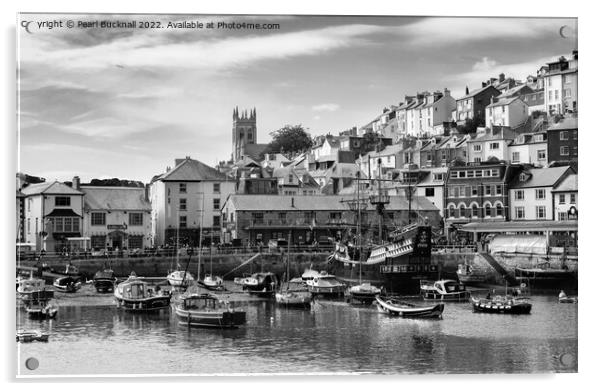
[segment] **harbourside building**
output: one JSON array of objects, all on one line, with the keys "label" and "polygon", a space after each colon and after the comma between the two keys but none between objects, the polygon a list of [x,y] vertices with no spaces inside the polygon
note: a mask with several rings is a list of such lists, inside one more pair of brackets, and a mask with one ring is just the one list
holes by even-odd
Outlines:
[{"label": "harbourside building", "polygon": [[549,127],[547,131],[548,163],[556,162],[567,164],[576,164],[578,161],[578,119],[573,117],[571,117],[562,119],[557,123]]},{"label": "harbourside building", "polygon": [[84,193],[77,189],[80,179],[76,177],[73,182],[74,188],[58,181],[30,184],[20,189],[24,197],[24,242],[35,244],[36,251],[60,252],[70,248],[69,238],[81,238],[83,233],[83,203]]},{"label": "harbourside building", "polygon": [[80,188],[84,195],[83,234],[90,239],[90,245],[93,250],[109,249],[126,250],[143,249],[151,247],[152,243],[151,218],[151,205],[146,196],[146,189],[138,187],[82,186]]},{"label": "harbourside building", "polygon": [[[241,195],[230,195],[222,209],[223,219],[223,242],[238,240],[243,245],[267,244],[270,239],[286,239],[291,235],[293,245],[310,245],[322,238],[339,236],[348,229],[355,227],[357,214],[344,200],[352,201],[355,196],[263,196]],[[389,232],[408,223],[409,213],[409,204],[405,196],[391,196],[383,215],[383,229]],[[416,197],[412,203],[413,217],[438,228],[440,221],[439,212],[433,204],[422,197]],[[362,224],[366,232],[366,240],[374,239],[378,234],[379,216],[374,205],[365,199],[361,203],[365,204],[366,209],[362,212]]]},{"label": "harbourside building", "polygon": [[203,244],[209,241],[219,242],[220,234],[220,210],[227,197],[235,192],[235,181],[219,171],[199,161],[187,157],[183,159],[176,159],[174,169],[168,168],[166,172],[153,178],[150,185],[150,200],[152,208],[151,218],[153,241],[153,246],[168,245],[173,245],[178,241],[182,245],[198,246],[202,231]]}]

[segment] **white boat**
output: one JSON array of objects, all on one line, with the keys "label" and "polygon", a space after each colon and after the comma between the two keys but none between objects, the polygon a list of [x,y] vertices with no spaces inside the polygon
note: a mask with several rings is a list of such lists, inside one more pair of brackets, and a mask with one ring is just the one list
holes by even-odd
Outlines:
[{"label": "white boat", "polygon": [[421,280],[420,283],[421,294],[425,300],[448,301],[454,301],[458,302],[463,301],[468,301],[471,296],[470,291],[467,291],[464,285],[452,280],[441,280],[435,281]]},{"label": "white boat", "polygon": [[199,293],[198,289],[190,289],[199,287],[192,286],[189,290],[178,298],[175,304],[175,310],[180,324],[186,325],[190,327],[232,328],[242,325],[246,323],[246,312],[240,309],[233,308],[229,302],[221,299],[217,296],[213,294],[203,293]]},{"label": "white boat", "polygon": [[177,270],[168,274],[167,279],[170,285],[176,287],[186,287],[195,280],[191,273],[186,271],[181,270]]},{"label": "white boat", "polygon": [[320,275],[315,275],[312,279],[306,280],[306,284],[310,292],[315,295],[330,296],[342,296],[344,293],[346,288],[344,284],[337,280],[336,276],[329,274],[323,271],[318,274]]},{"label": "white boat", "polygon": [[206,275],[202,282],[202,285],[206,288],[212,290],[218,290],[223,289],[223,279],[220,277],[209,274],[207,275]]},{"label": "white boat", "polygon": [[289,250],[287,254],[287,265],[285,279],[287,282],[282,284],[279,291],[275,293],[275,297],[277,304],[285,307],[304,308],[310,308],[313,297],[311,293],[309,292],[307,287],[302,280],[299,282],[291,282],[290,273],[290,249],[291,235],[289,235]]},{"label": "white boat", "polygon": [[374,301],[376,296],[381,293],[381,289],[378,288],[368,283],[361,283],[361,284],[353,286],[349,288],[349,293],[352,299],[353,300],[361,302],[361,303],[370,304]]},{"label": "white boat", "polygon": [[81,282],[78,280],[70,276],[66,276],[64,277],[60,277],[56,278],[53,284],[54,287],[61,291],[69,293],[73,293],[77,291],[81,288]]},{"label": "white boat", "polygon": [[29,277],[31,278],[22,278],[17,280],[17,296],[25,302],[32,300],[42,300],[49,299],[54,297],[54,291],[46,289],[45,280],[37,278]]},{"label": "white boat", "polygon": [[48,333],[44,333],[38,330],[18,330],[16,333],[16,342],[31,342],[33,341],[48,342],[49,335]]},{"label": "white boat", "polygon": [[379,312],[380,312],[395,316],[399,316],[407,318],[441,318],[444,308],[444,304],[440,303],[432,306],[419,306],[409,303],[402,302],[395,299],[380,298],[380,296],[376,296],[375,298]]}]

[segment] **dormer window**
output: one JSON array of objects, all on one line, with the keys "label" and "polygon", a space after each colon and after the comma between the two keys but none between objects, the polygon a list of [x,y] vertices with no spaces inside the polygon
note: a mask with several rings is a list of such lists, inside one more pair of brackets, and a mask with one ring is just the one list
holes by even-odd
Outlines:
[{"label": "dormer window", "polygon": [[519,177],[519,179],[522,183],[523,182],[527,181],[529,177],[528,174],[524,173],[521,173]]}]

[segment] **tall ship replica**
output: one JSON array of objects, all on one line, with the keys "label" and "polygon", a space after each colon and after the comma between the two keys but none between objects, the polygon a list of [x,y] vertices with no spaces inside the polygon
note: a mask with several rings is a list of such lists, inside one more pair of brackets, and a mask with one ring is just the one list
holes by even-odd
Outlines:
[{"label": "tall ship replica", "polygon": [[[390,201],[390,196],[382,194],[380,183],[382,179],[378,179],[378,193],[365,198],[360,196],[360,180],[358,175],[357,182],[357,191],[355,199],[344,200],[352,210],[356,211],[356,226],[350,228],[346,234],[336,242],[334,252],[328,259],[331,272],[348,285],[356,285],[361,282],[383,289],[384,293],[416,294],[420,293],[420,280],[429,279],[433,280],[439,278],[440,266],[431,260],[431,242],[432,230],[427,220],[418,215],[417,222],[411,223],[412,214],[411,209],[414,188],[410,185],[404,186],[408,201],[408,223],[385,234],[383,220],[386,206]],[[367,209],[368,203],[375,206],[379,218],[377,239],[361,241],[362,234],[371,229],[362,219],[362,210]]]}]

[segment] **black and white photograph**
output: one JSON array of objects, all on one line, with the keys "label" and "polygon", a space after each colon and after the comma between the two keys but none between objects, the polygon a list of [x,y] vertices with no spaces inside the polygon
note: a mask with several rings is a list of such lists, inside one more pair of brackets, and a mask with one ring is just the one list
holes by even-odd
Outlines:
[{"label": "black and white photograph", "polygon": [[16,283],[15,378],[143,376],[575,374],[579,372],[579,284],[578,17],[567,8],[565,16],[349,14],[19,12],[16,16],[16,166],[13,229]]}]

